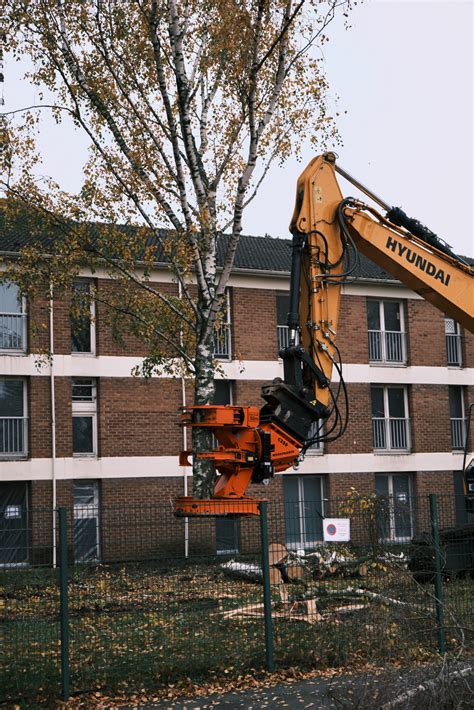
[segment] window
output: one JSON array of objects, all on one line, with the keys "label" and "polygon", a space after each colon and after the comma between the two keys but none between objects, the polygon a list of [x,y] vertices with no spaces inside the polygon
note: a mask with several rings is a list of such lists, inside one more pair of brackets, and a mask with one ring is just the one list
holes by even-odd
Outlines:
[{"label": "window", "polygon": [[300,476],[290,474],[283,477],[285,527],[285,539],[287,546],[294,549],[311,547],[323,540],[324,496],[324,476],[314,476],[310,475]]},{"label": "window", "polygon": [[23,482],[0,482],[0,566],[19,565],[27,563],[29,558],[28,537],[28,531],[27,484]]},{"label": "window", "polygon": [[25,352],[26,348],[26,325],[25,302],[20,293],[18,286],[12,283],[2,282],[0,284],[0,350]]},{"label": "window", "polygon": [[276,297],[277,321],[277,336],[278,352],[288,347],[289,341],[289,331],[287,323],[289,308],[289,293],[278,293]]},{"label": "window", "polygon": [[450,417],[451,427],[451,440],[453,449],[464,449],[465,435],[466,427],[465,420],[464,397],[463,386],[448,386],[449,394]]},{"label": "window", "polygon": [[411,475],[407,474],[376,475],[377,510],[376,519],[379,539],[383,541],[406,542],[412,538],[414,530]]},{"label": "window", "polygon": [[[308,434],[308,438],[319,437],[319,438],[324,436],[324,420],[321,419],[313,423]],[[312,454],[322,454],[324,450],[323,443],[318,438],[313,445],[308,448],[307,453]]]},{"label": "window", "polygon": [[448,366],[455,367],[462,367],[462,355],[461,336],[460,325],[453,319],[445,316],[445,336],[446,340],[447,362]]},{"label": "window", "polygon": [[98,481],[90,480],[74,480],[73,501],[73,529],[74,557],[75,561],[83,563],[95,561],[99,559],[99,486]]},{"label": "window", "polygon": [[79,281],[74,284],[72,291],[71,306],[71,350],[72,354],[95,354],[95,306],[94,302],[91,298],[91,286],[90,282],[84,281]]},{"label": "window", "polygon": [[406,364],[406,335],[404,329],[403,304],[396,301],[367,300],[367,308],[369,351],[369,362],[400,364]]},{"label": "window", "polygon": [[25,457],[27,454],[27,428],[26,405],[26,387],[23,379],[3,378],[0,381],[0,457]]},{"label": "window", "polygon": [[214,357],[218,359],[229,360],[231,359],[231,321],[230,298],[229,290],[225,292],[224,303],[220,313],[217,326],[214,335]]},{"label": "window", "polygon": [[73,427],[73,455],[78,456],[93,456],[97,454],[97,408],[96,381],[92,379],[78,378],[72,380],[72,405]]},{"label": "window", "polygon": [[214,394],[213,403],[216,405],[223,405],[232,404],[233,397],[232,394],[232,382],[228,380],[220,379],[214,381],[215,392]]},{"label": "window", "polygon": [[375,450],[394,451],[408,451],[410,447],[410,440],[407,389],[402,386],[372,386],[371,390],[372,410],[373,440]]}]

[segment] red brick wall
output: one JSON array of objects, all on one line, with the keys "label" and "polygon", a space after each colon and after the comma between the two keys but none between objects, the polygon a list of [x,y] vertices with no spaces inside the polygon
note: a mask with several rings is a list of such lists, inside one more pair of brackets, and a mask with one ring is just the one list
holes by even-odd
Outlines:
[{"label": "red brick wall", "polygon": [[[373,445],[371,419],[371,402],[370,385],[363,383],[349,383],[347,387],[349,398],[349,422],[345,434],[334,442],[325,444],[325,452],[329,454],[356,453],[365,453],[373,451]],[[344,417],[345,411],[343,403],[343,395],[341,394],[338,405]],[[326,430],[330,428],[331,419],[326,426]]]},{"label": "red brick wall", "polygon": [[431,527],[431,517],[429,503],[429,494],[433,493],[438,494],[438,510],[440,527],[445,528],[453,525],[456,523],[453,475],[452,471],[438,471],[434,472],[424,471],[416,473],[414,490],[416,508],[415,515],[417,531],[420,532],[421,530],[430,531]]},{"label": "red brick wall", "polygon": [[32,302],[28,303],[27,310],[27,347],[29,353],[46,352],[49,350],[49,318],[48,301],[39,298]]},{"label": "red brick wall", "polygon": [[233,352],[235,359],[266,360],[274,361],[278,358],[276,303],[276,292],[272,290],[266,291],[261,289],[233,288],[231,292],[231,304],[233,343]]},{"label": "red brick wall", "polygon": [[342,295],[337,338],[338,347],[341,353],[343,362],[363,364],[368,362],[368,343],[366,297],[347,295]]},{"label": "red brick wall", "polygon": [[46,377],[33,376],[27,379],[28,395],[28,408],[29,454],[31,458],[46,458],[51,456],[51,412],[50,379]]},{"label": "red brick wall", "polygon": [[[231,288],[231,309],[233,353],[237,359],[262,360],[276,360],[277,354],[276,290]],[[444,332],[444,316],[438,309],[422,300],[404,299],[409,364],[439,366],[446,367],[446,350]],[[366,296],[342,295],[337,341],[345,363],[367,363],[368,359]],[[98,302],[96,310],[97,355],[146,355],[146,347],[131,335],[125,335],[121,344],[114,340],[110,320],[106,315],[106,307]],[[28,305],[29,341],[31,351],[49,348],[48,303],[39,301]],[[55,351],[59,354],[70,354],[69,294],[65,294],[54,302]],[[464,331],[463,343],[466,363],[472,362],[474,336]],[[101,279],[96,282],[100,293],[106,298],[116,287],[106,280]],[[176,284],[158,284],[163,293],[177,293]]]},{"label": "red brick wall", "polygon": [[370,472],[356,473],[337,473],[329,475],[328,496],[329,500],[346,497],[354,487],[360,496],[365,496],[375,492],[375,474]]},{"label": "red brick wall", "polygon": [[412,438],[412,452],[451,451],[450,419],[448,387],[444,385],[410,385],[409,390],[409,409]]},{"label": "red brick wall", "polygon": [[463,356],[463,365],[466,367],[472,367],[474,362],[474,334],[469,332],[465,329],[462,329]]},{"label": "red brick wall", "polygon": [[54,304],[54,349],[56,354],[63,354],[67,355],[71,353],[71,333],[70,310],[70,292],[68,291],[63,295],[61,299],[55,299]]},{"label": "red brick wall", "polygon": [[[114,311],[106,306],[106,302],[113,302],[121,287],[105,279],[99,279],[97,283],[99,301],[96,305],[96,336],[97,354],[101,355],[130,356],[137,356],[142,357],[148,354],[148,347],[135,336],[126,332],[120,334],[120,339],[115,338],[112,326]],[[176,284],[168,283],[149,283],[150,287],[154,288],[161,293],[169,295],[178,295],[178,289]],[[126,315],[118,315],[119,320],[127,327],[127,322],[131,324]],[[100,302],[102,298],[104,303]]]},{"label": "red brick wall", "polygon": [[101,378],[99,386],[99,455],[104,456],[151,456],[176,455],[181,448],[182,432],[178,424],[179,408],[181,404],[181,388],[179,380],[153,379],[147,381],[131,378]]},{"label": "red brick wall", "polygon": [[407,301],[407,322],[406,327],[408,334],[408,364],[422,366],[433,366],[446,367],[447,362],[446,355],[446,347],[444,327],[444,314],[426,301],[411,299]]}]

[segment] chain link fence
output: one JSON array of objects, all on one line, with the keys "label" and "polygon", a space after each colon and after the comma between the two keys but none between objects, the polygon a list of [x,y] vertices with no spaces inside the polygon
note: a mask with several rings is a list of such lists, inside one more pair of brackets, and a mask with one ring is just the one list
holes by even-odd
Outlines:
[{"label": "chain link fence", "polygon": [[452,496],[425,496],[405,501],[388,497],[351,495],[325,502],[323,518],[320,502],[298,501],[262,504],[261,515],[176,519],[170,503],[103,507],[92,517],[89,509],[32,510],[14,527],[10,518],[0,517],[1,560],[0,575],[0,639],[2,650],[0,697],[11,700],[56,697],[94,689],[112,692],[160,689],[170,683],[239,676],[244,673],[282,667],[320,668],[421,661],[439,652],[468,653],[473,641],[474,603],[474,523],[455,525],[462,501]]}]

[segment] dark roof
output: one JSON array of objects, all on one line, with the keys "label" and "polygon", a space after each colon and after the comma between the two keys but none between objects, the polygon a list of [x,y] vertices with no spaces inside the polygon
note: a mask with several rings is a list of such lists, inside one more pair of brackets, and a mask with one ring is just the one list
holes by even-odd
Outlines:
[{"label": "dark roof", "polygon": [[[234,264],[234,269],[245,269],[256,271],[277,272],[288,273],[291,265],[291,239],[285,239],[268,237],[258,237],[246,235],[241,235],[237,249]],[[362,254],[360,254],[359,264],[353,276],[360,279],[397,280],[393,276],[378,266]],[[225,250],[227,234],[219,244],[219,262],[222,262],[222,256]]]},{"label": "dark roof", "polygon": [[[54,251],[54,245],[56,241],[64,239],[65,229],[38,218],[38,215],[24,210],[18,212],[15,219],[5,218],[5,214],[0,209],[0,253],[16,254],[31,244],[40,245],[46,253]],[[235,256],[234,269],[239,270],[279,273],[283,275],[289,273],[291,261],[291,239],[241,235]],[[393,276],[375,264],[361,253],[359,265],[353,276],[354,278],[386,281],[387,280],[396,281]],[[229,238],[229,235],[223,234],[218,241],[218,264],[222,265]],[[160,247],[157,246],[156,263],[168,262]],[[91,230],[110,230],[110,225],[91,223]],[[113,229],[135,232],[134,227],[119,225]],[[156,243],[156,238],[152,237],[149,242]],[[469,263],[474,263],[474,259],[468,259]]]}]

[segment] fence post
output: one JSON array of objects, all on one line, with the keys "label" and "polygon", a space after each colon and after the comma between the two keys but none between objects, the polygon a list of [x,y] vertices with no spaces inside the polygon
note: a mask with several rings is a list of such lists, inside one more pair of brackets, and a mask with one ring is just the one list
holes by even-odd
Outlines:
[{"label": "fence post", "polygon": [[59,522],[59,571],[60,593],[60,618],[61,640],[61,682],[62,696],[63,700],[68,700],[70,695],[70,674],[69,651],[69,621],[68,598],[68,570],[67,547],[67,509],[63,507],[58,508]]},{"label": "fence post", "polygon": [[434,578],[437,626],[438,648],[440,653],[444,655],[446,648],[445,644],[444,621],[444,610],[443,587],[441,564],[441,556],[439,526],[438,505],[438,498],[436,494],[429,494],[430,505],[431,527],[434,547],[435,565],[435,580]]},{"label": "fence post", "polygon": [[270,581],[269,547],[268,536],[268,505],[267,501],[260,501],[259,505],[260,513],[260,528],[263,587],[264,609],[265,637],[266,663],[268,671],[272,672],[274,668],[273,639],[272,610],[272,605]]}]

